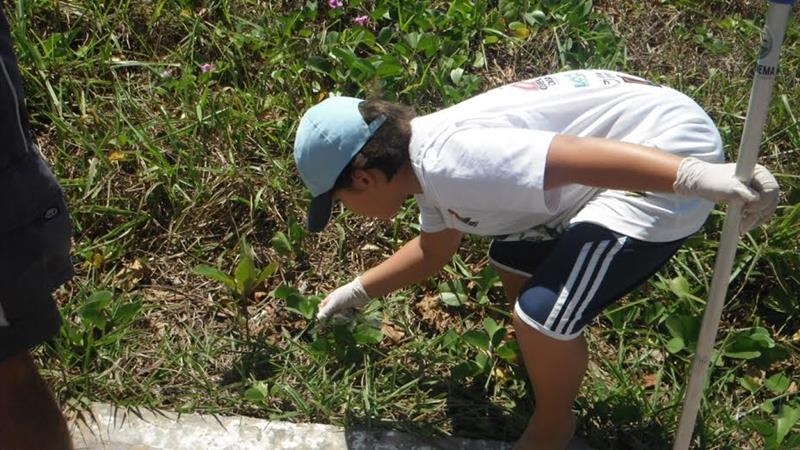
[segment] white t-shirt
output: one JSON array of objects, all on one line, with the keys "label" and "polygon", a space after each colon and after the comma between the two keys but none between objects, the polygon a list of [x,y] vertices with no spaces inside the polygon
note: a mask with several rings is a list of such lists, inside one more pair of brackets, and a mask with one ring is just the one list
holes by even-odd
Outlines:
[{"label": "white t-shirt", "polygon": [[556,134],[603,137],[656,147],[669,152],[715,162],[723,161],[721,138],[713,122],[697,104],[686,96],[670,88],[657,86],[637,77],[617,72],[598,70],[579,70],[550,75],[502,86],[440,111],[413,119],[410,152],[412,165],[424,192],[416,197],[420,212],[421,230],[433,233],[446,228],[503,239],[548,239],[556,236],[570,223],[585,221],[596,223],[618,232],[646,241],[665,242],[688,236],[700,228],[713,206],[711,202],[664,193],[605,190],[574,184],[547,191],[543,189],[545,163],[550,142]]}]

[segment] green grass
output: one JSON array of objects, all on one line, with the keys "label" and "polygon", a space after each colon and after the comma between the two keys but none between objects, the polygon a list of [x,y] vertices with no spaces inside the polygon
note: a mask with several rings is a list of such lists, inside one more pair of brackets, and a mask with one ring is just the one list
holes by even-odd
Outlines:
[{"label": "green grass", "polygon": [[[604,67],[634,72],[690,93],[719,124],[731,160],[737,153],[766,2],[603,2],[579,1],[451,2],[351,1],[332,11],[325,2],[258,2],[254,0],[155,0],[144,2],[18,0],[8,9],[36,136],[66,190],[75,224],[76,278],[57,293],[65,325],[60,338],[36,354],[59,399],[74,412],[94,400],[133,406],[397,429],[429,434],[515,440],[534,406],[511,335],[510,306],[484,259],[486,241],[473,237],[441,277],[374,303],[354,325],[321,330],[308,318],[320,296],[386,256],[415,232],[413,208],[388,225],[342,213],[322,235],[306,235],[301,226],[307,199],[290,159],[294,127],[303,110],[330,93],[376,95],[413,104],[421,112],[431,111],[502,83],[567,68]],[[798,73],[800,32],[793,17],[785,43],[760,160],[776,173],[785,193],[777,218],[741,241],[716,348],[721,351],[712,368],[695,440],[701,448],[800,448],[800,400],[795,377],[799,367],[800,215]],[[677,423],[724,215],[720,209],[658,277],[601,317],[587,333],[593,357],[577,406],[581,433],[597,448],[630,449],[669,448]],[[278,268],[263,284],[225,286],[224,277],[205,277],[194,269],[203,264],[241,281],[274,262]],[[369,15],[366,27],[354,25],[354,17]],[[245,239],[253,251],[241,251]]]}]

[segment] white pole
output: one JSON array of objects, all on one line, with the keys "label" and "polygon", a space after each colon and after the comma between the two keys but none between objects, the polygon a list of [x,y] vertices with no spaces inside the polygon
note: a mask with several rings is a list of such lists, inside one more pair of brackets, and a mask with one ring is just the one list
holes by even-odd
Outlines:
[{"label": "white pole", "polygon": [[[712,350],[715,341],[739,237],[738,230],[741,219],[741,204],[729,204],[716,259],[709,297],[703,319],[692,369],[690,381],[685,394],[680,423],[672,450],[685,450],[689,447],[701,401]],[[776,72],[778,68],[778,59],[789,15],[795,0],[770,0],[767,13],[767,17],[762,36],[762,44],[755,72],[736,168],[736,177],[745,182],[751,180],[766,119]]]}]

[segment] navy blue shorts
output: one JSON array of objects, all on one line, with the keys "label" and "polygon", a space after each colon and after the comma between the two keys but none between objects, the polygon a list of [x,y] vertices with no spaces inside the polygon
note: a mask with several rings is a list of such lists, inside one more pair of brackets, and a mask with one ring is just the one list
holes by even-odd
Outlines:
[{"label": "navy blue shorts", "polygon": [[31,139],[21,80],[11,45],[8,24],[0,8],[0,360],[48,340],[59,331],[60,317],[52,296],[52,291],[72,276],[72,265],[70,257],[71,223],[61,188]]},{"label": "navy blue shorts", "polygon": [[647,242],[617,233],[592,223],[576,223],[567,228],[563,234],[555,240],[539,241],[493,241],[488,254],[493,265],[502,270],[530,277],[517,299],[515,311],[519,318],[535,329],[555,339],[570,340],[578,337],[586,326],[608,306],[640,285],[662,267],[680,247],[686,239],[667,242]]}]

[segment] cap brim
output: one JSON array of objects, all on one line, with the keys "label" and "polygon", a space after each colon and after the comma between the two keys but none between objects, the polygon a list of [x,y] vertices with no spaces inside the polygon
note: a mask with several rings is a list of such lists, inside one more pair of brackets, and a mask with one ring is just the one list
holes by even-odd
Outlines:
[{"label": "cap brim", "polygon": [[332,204],[332,192],[329,191],[313,198],[312,199],[308,208],[307,225],[308,230],[312,232],[318,232],[324,229],[328,222],[331,214]]}]

